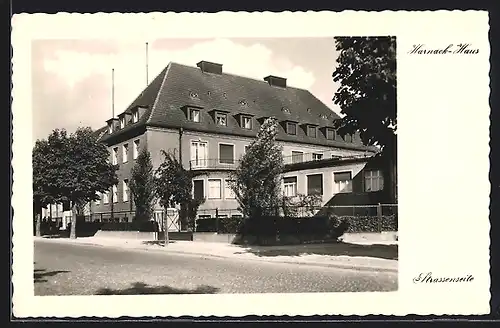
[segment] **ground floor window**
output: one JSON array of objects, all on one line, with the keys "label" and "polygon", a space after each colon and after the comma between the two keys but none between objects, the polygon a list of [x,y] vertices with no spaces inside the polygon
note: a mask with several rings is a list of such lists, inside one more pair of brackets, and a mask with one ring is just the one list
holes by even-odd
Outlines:
[{"label": "ground floor window", "polygon": [[348,193],[353,191],[352,186],[352,173],[350,172],[335,172],[334,175],[334,194],[341,193]]},{"label": "ground floor window", "polygon": [[384,181],[383,176],[381,170],[367,170],[364,175],[365,179],[365,191],[367,192],[371,192],[383,190],[384,185]]},{"label": "ground floor window", "polygon": [[284,188],[283,190],[284,196],[291,197],[295,197],[297,194],[297,177],[286,177],[283,179],[284,183]]}]

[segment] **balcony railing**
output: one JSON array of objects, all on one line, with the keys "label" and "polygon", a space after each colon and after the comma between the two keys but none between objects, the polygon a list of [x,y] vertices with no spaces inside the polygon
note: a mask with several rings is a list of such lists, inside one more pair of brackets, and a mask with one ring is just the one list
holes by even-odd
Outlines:
[{"label": "balcony railing", "polygon": [[302,153],[300,154],[296,154],[289,156],[284,156],[284,163],[285,165],[301,163],[323,160],[332,159],[342,160],[353,159],[367,158],[372,155],[364,154],[358,155],[340,156],[332,155],[328,153]]},{"label": "balcony railing", "polygon": [[[218,170],[232,170],[236,169],[240,162],[240,160],[232,159],[226,159],[217,158],[213,159],[204,159],[190,160],[189,164],[190,170],[203,170],[207,169]],[[283,157],[285,165],[315,161],[331,159],[343,160],[352,159],[367,158],[371,156],[367,154],[343,156],[332,156],[331,154],[313,153],[304,153],[299,155],[285,156]]]},{"label": "balcony railing", "polygon": [[207,169],[228,170],[232,170],[236,169],[239,164],[239,160],[231,159],[224,159],[219,158],[215,159],[202,159],[192,160],[189,162],[191,170],[203,170]]}]

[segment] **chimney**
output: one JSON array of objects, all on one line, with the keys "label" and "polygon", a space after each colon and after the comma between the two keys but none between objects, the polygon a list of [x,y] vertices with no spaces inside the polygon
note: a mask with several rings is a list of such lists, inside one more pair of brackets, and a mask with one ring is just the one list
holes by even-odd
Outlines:
[{"label": "chimney", "polygon": [[268,76],[263,79],[270,85],[284,88],[286,88],[286,78],[279,77],[271,75]]},{"label": "chimney", "polygon": [[222,64],[215,63],[206,61],[201,61],[197,63],[197,67],[199,67],[203,73],[211,73],[221,75],[222,73]]}]

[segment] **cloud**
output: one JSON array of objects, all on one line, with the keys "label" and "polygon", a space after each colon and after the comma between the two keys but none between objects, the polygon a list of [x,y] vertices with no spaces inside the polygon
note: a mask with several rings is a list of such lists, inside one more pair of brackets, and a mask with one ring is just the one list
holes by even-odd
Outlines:
[{"label": "cloud", "polygon": [[[34,89],[39,89],[34,98],[34,111],[41,111],[46,119],[41,122],[35,122],[34,139],[43,138],[54,128],[66,128],[71,131],[81,124],[97,128],[103,125],[105,121],[111,117],[111,68],[115,69],[115,114],[124,110],[146,86],[146,75],[145,44],[117,44],[118,51],[97,52],[94,48],[90,51],[75,51],[68,47],[53,46],[50,52],[44,51],[45,56],[37,61],[42,66],[33,74],[40,74],[34,78]],[[193,66],[200,60],[214,61],[223,64],[224,72],[260,79],[270,74],[286,77],[289,85],[309,89],[315,82],[314,74],[303,67],[294,64],[285,57],[275,55],[271,49],[259,43],[243,45],[228,39],[215,39],[202,41],[182,47],[176,46],[176,40],[172,38],[170,47],[155,46],[155,42],[149,44],[149,82],[171,61]]]}]

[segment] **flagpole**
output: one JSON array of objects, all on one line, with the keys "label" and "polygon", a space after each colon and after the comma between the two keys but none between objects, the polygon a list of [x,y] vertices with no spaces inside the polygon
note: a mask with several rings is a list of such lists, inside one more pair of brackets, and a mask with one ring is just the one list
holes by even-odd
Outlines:
[{"label": "flagpole", "polygon": [[146,87],[147,87],[149,82],[148,75],[148,42],[146,42]]},{"label": "flagpole", "polygon": [[115,116],[114,101],[115,96],[114,93],[114,67],[112,70],[112,100],[111,98],[112,102],[112,118],[116,117]]}]

